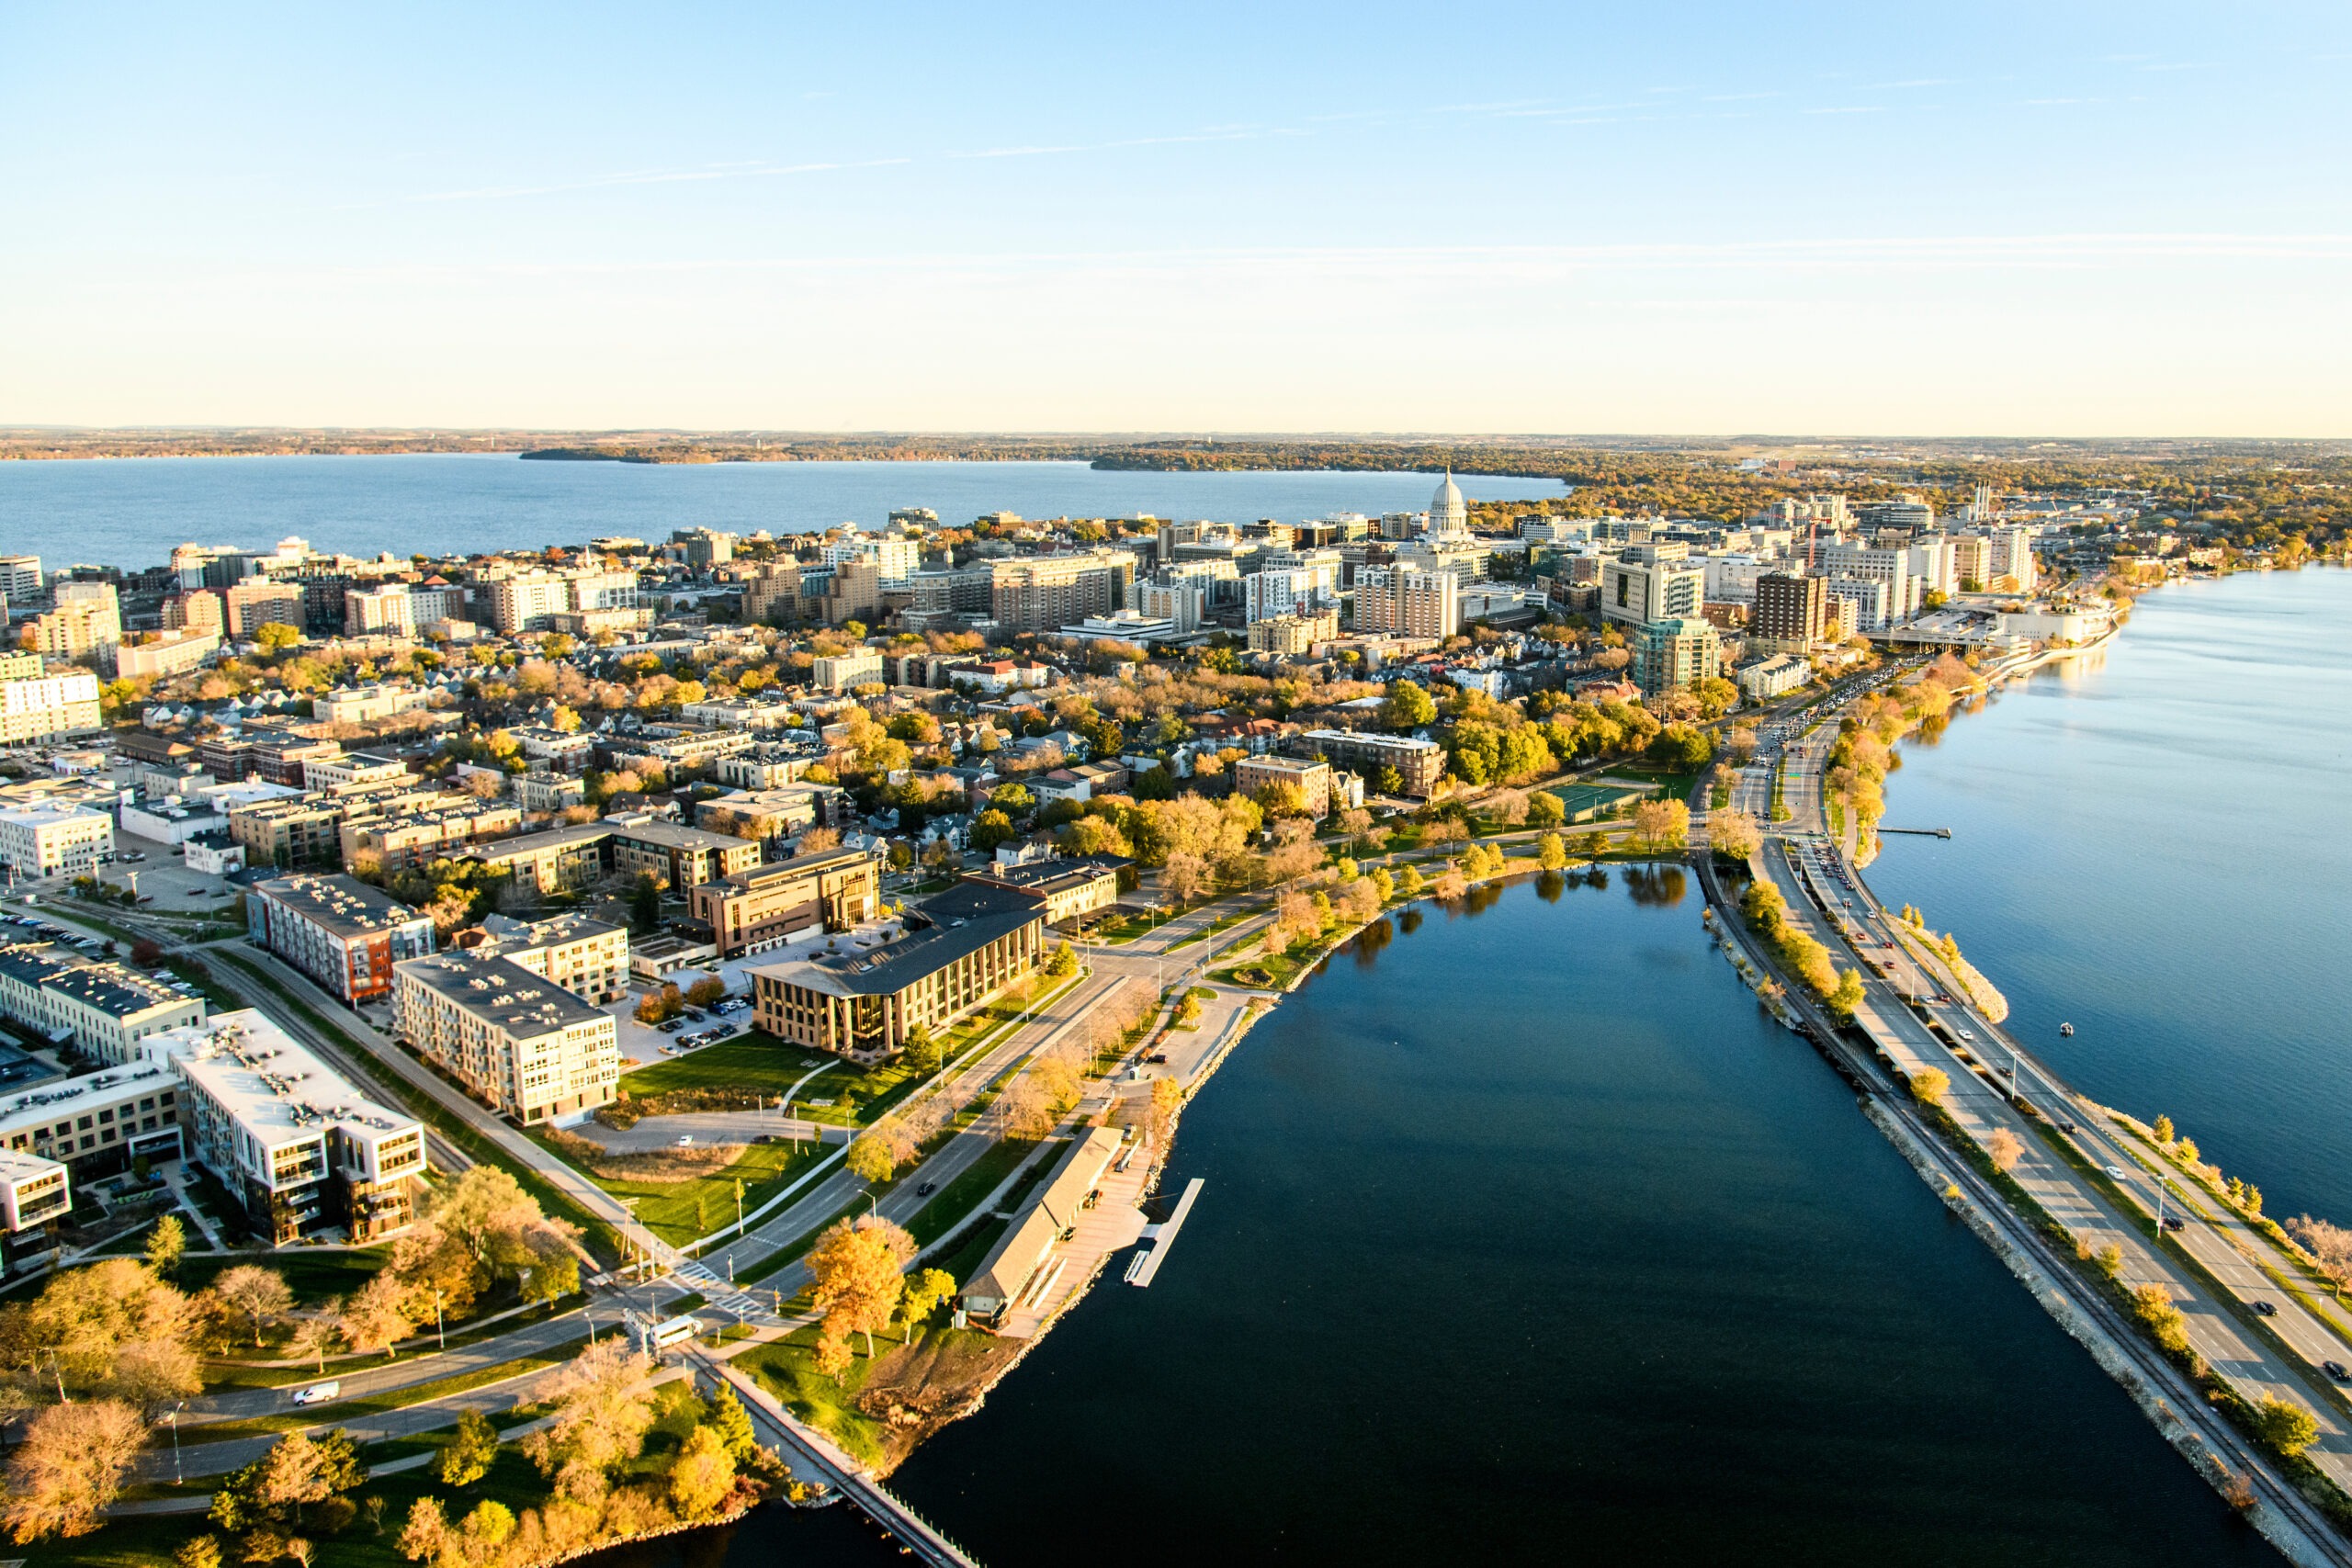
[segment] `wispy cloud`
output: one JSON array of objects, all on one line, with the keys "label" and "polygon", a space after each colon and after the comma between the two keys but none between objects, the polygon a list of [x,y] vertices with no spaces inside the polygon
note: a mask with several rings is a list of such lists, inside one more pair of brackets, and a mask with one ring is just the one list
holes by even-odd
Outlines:
[{"label": "wispy cloud", "polygon": [[752,162],[708,165],[691,169],[627,172],[582,180],[538,185],[492,186],[411,194],[368,201],[334,204],[328,210],[362,210],[399,205],[447,203],[562,194],[612,188],[754,178],[768,178],[903,164],[911,161],[902,156],[853,161],[777,164]]},{"label": "wispy cloud", "polygon": [[1802,112],[1807,115],[1853,115],[1872,114],[1884,112],[1884,106],[1841,106],[1838,107],[1816,107],[1804,108]]}]

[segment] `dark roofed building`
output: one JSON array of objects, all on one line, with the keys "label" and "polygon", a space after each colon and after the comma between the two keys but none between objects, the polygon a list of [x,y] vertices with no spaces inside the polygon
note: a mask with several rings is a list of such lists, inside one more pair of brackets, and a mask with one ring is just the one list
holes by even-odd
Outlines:
[{"label": "dark roofed building", "polygon": [[993,864],[965,874],[966,882],[1001,886],[1025,893],[1045,901],[1047,924],[1059,926],[1110,908],[1117,902],[1121,873],[1134,863],[1129,858],[1106,854],[1069,858],[1057,857],[1011,864]]},{"label": "dark roofed building", "polygon": [[938,1032],[1035,967],[1046,944],[1046,905],[1040,897],[1016,889],[969,882],[910,908],[903,930],[870,945],[855,937],[831,952],[752,969],[757,1025],[780,1039],[868,1061],[899,1052],[917,1027]]}]

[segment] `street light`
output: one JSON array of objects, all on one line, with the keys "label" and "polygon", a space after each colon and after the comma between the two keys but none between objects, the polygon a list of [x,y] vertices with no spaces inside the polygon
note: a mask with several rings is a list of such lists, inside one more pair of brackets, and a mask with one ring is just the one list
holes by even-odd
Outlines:
[{"label": "street light", "polygon": [[186,1401],[176,1403],[174,1408],[164,1418],[170,1425],[173,1437],[175,1466],[175,1484],[184,1483],[179,1441],[177,1434],[177,1425],[180,1414],[185,1409]]}]

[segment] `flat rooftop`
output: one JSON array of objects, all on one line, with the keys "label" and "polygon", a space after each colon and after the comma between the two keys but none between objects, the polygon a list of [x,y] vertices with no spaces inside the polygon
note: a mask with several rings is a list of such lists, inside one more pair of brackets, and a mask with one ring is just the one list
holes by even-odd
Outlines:
[{"label": "flat rooftop", "polygon": [[262,894],[339,936],[358,936],[386,931],[427,918],[422,912],[399,902],[381,891],[347,875],[288,875],[256,883],[251,891]]},{"label": "flat rooftop", "polygon": [[1020,928],[1045,919],[1046,905],[1030,892],[981,883],[966,883],[910,908],[910,928],[902,935],[876,946],[832,953],[747,969],[746,974],[772,976],[785,983],[844,997],[893,994]]},{"label": "flat rooftop", "polygon": [[413,1118],[373,1101],[259,1011],[246,1009],[219,1015],[205,1025],[158,1032],[142,1043],[145,1052],[166,1055],[185,1077],[228,1109],[245,1131],[265,1145],[277,1146],[334,1126],[370,1142],[390,1133],[422,1128]]},{"label": "flat rooftop", "polygon": [[405,961],[395,967],[403,977],[416,981],[470,1015],[516,1036],[536,1036],[564,1028],[610,1021],[607,1014],[503,956],[453,953]]}]

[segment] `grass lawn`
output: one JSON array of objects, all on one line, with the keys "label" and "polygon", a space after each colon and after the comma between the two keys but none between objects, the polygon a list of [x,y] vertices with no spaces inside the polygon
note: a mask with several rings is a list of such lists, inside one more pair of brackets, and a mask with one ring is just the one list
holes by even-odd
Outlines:
[{"label": "grass lawn", "polygon": [[1128,942],[1147,934],[1166,922],[1166,917],[1130,914],[1104,922],[1096,931],[1096,940],[1104,943],[1118,944]]},{"label": "grass lawn", "polygon": [[281,1274],[300,1305],[312,1306],[328,1297],[352,1295],[389,1263],[391,1250],[389,1245],[359,1248],[298,1248],[238,1255],[194,1255],[185,1258],[174,1273],[174,1283],[190,1293],[209,1286],[221,1273],[232,1267],[254,1263]]},{"label": "grass lawn", "polygon": [[[757,1032],[717,1043],[675,1059],[664,1060],[635,1070],[622,1077],[619,1086],[634,1099],[646,1098],[673,1090],[714,1087],[758,1089],[773,1100],[813,1070],[804,1063],[813,1056],[823,1062],[823,1054]],[[848,1064],[836,1058],[830,1066],[844,1068]]]},{"label": "grass lawn", "polygon": [[908,1228],[919,1245],[927,1247],[967,1221],[973,1208],[993,1191],[1037,1145],[1033,1142],[1006,1139],[986,1151],[972,1166],[948,1184],[917,1213]]},{"label": "grass lawn", "polygon": [[1218,935],[1231,927],[1262,911],[1265,906],[1250,902],[1219,916],[1212,924],[1198,932],[1187,936],[1170,944],[1168,951],[1173,952]]},{"label": "grass lawn", "polygon": [[746,1216],[818,1162],[825,1152],[818,1143],[786,1143],[744,1145],[741,1157],[728,1167],[692,1179],[673,1182],[611,1179],[582,1168],[582,1173],[605,1191],[623,1200],[636,1200],[637,1217],[663,1240],[683,1247],[732,1222],[737,1214],[736,1181],[743,1183],[741,1208]]},{"label": "grass lawn", "polygon": [[[857,1411],[854,1401],[876,1363],[865,1358],[864,1336],[851,1336],[854,1359],[838,1382],[817,1371],[813,1358],[818,1328],[813,1325],[798,1329],[786,1338],[752,1348],[731,1358],[730,1364],[750,1373],[797,1417],[826,1433],[854,1457],[871,1465],[883,1458],[888,1426]],[[873,1346],[877,1359],[897,1347],[897,1340],[877,1336]]]}]

